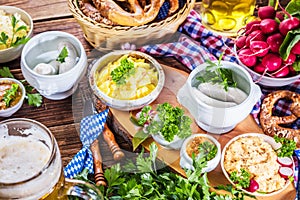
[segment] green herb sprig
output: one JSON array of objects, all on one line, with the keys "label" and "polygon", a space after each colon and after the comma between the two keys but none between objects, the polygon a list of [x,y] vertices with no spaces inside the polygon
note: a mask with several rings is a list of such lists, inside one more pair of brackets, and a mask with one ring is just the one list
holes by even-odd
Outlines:
[{"label": "green herb sprig", "polygon": [[207,160],[208,161],[212,159],[216,156],[217,152],[217,148],[215,144],[214,144],[210,142],[207,141],[200,143],[198,147],[199,153],[205,154],[204,155]]},{"label": "green herb sprig", "polygon": [[24,44],[31,38],[27,38],[27,36],[20,37],[16,37],[16,35],[19,31],[23,30],[27,30],[27,26],[24,25],[17,27],[18,22],[19,22],[13,14],[11,17],[12,32],[13,30],[11,41],[12,42],[8,43],[9,36],[4,32],[1,32],[0,37],[0,44],[4,44],[8,48],[20,45],[20,44]]},{"label": "green herb sprig", "polygon": [[230,179],[235,183],[236,183],[237,188],[241,187],[242,188],[248,188],[250,185],[250,173],[245,170],[246,169],[241,168],[241,171],[239,172],[235,171],[230,174]]},{"label": "green herb sprig", "polygon": [[4,95],[3,98],[3,99],[5,103],[7,108],[9,107],[12,100],[14,100],[18,91],[19,85],[15,83],[13,84],[12,84],[10,89],[6,90]]},{"label": "green herb sprig", "polygon": [[[37,107],[41,106],[42,102],[42,96],[38,93],[33,93],[33,87],[27,84],[28,83],[24,80],[20,80],[21,82],[24,86],[26,91],[26,95],[28,102],[29,105]],[[8,67],[2,67],[4,68],[0,69],[0,75],[1,77],[10,78],[15,78]]]},{"label": "green herb sprig", "polygon": [[209,60],[205,61],[209,64],[208,65],[205,69],[206,70],[201,71],[197,77],[196,76],[196,80],[198,80],[198,82],[197,84],[203,83],[210,82],[214,84],[218,84],[222,85],[225,91],[228,91],[228,87],[237,87],[237,83],[233,78],[232,71],[231,69],[223,68],[221,64],[221,57],[222,59],[224,53],[222,53],[217,63]]},{"label": "green herb sprig", "polygon": [[65,58],[68,57],[68,53],[69,54],[67,49],[66,46],[64,46],[59,55],[57,59],[55,60],[61,63],[65,62]]},{"label": "green herb sprig", "polygon": [[112,80],[118,84],[125,84],[126,82],[126,78],[128,78],[132,73],[133,75],[135,71],[134,67],[134,63],[130,61],[126,58],[123,58],[120,62],[120,66],[114,69],[111,73]]},{"label": "green herb sprig", "polygon": [[286,139],[288,138],[279,137],[276,135],[274,135],[274,138],[275,142],[280,143],[281,143],[281,147],[278,149],[276,149],[277,156],[280,157],[288,157],[292,156],[294,151],[296,148],[296,142],[294,140]]}]

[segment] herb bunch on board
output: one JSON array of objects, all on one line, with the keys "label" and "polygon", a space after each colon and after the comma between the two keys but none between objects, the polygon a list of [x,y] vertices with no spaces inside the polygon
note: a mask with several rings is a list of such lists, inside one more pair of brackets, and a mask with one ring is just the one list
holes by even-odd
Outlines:
[{"label": "herb bunch on board", "polygon": [[[26,80],[20,80],[23,85],[24,85],[26,92],[26,98],[27,100],[29,105],[37,107],[41,106],[42,102],[42,96],[38,93],[34,93],[33,90],[34,90],[33,87],[27,84]],[[13,78],[15,79],[14,75],[11,73],[9,67],[4,67],[0,69],[0,77],[9,78]]]},{"label": "herb bunch on board", "polygon": [[[225,185],[218,186],[221,190],[225,190],[231,192],[231,194],[219,194],[211,191],[208,179],[206,173],[202,173],[202,168],[206,167],[207,161],[205,157],[201,156],[194,160],[194,171],[190,170],[186,170],[186,178],[170,171],[165,167],[158,170],[157,154],[158,148],[154,143],[150,143],[150,155],[145,157],[144,150],[137,156],[135,163],[133,161],[129,161],[125,166],[121,167],[120,163],[114,165],[110,168],[105,170],[104,175],[107,181],[107,187],[98,186],[100,190],[101,190],[105,200],[139,200],[143,199],[147,200],[176,199],[181,200],[185,199],[192,200],[243,200],[245,195],[246,194],[230,186],[223,186]],[[84,170],[79,176],[75,177],[77,179],[89,181],[87,170]]]}]

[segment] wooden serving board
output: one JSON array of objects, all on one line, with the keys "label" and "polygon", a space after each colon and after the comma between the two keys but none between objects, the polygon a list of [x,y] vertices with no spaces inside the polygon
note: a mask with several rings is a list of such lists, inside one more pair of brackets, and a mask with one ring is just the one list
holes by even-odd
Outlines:
[{"label": "wooden serving board", "polygon": [[[166,77],[165,84],[164,88],[159,96],[152,104],[160,104],[166,102],[176,105],[180,106],[176,99],[176,95],[178,91],[184,84],[189,74],[180,70],[167,66],[163,66]],[[213,136],[220,142],[222,149],[229,140],[234,137],[240,134],[247,133],[262,133],[262,131],[250,115],[240,123],[231,131],[227,133],[220,135],[212,134],[208,133],[197,126],[197,124],[193,121],[192,128],[193,133],[205,133],[209,134]],[[126,134],[127,137],[132,138],[137,131],[137,127],[130,121],[130,112],[122,111],[111,109],[111,117],[112,123],[117,125],[123,134]],[[180,159],[180,155],[178,150],[171,150],[164,148],[157,144],[159,149],[158,154],[158,158],[164,161],[170,167],[176,172],[185,177],[185,171],[180,167],[179,163]],[[208,178],[210,182],[210,185],[214,186],[222,184],[224,185],[229,183],[223,174],[221,168],[220,163],[216,169],[208,173]],[[257,199],[263,200],[293,200],[296,195],[296,191],[292,183],[288,188],[281,193],[275,196],[267,197],[257,197]],[[145,149],[149,150],[149,145],[155,141],[151,138],[149,138],[141,144]],[[186,109],[185,114],[190,115]]]}]

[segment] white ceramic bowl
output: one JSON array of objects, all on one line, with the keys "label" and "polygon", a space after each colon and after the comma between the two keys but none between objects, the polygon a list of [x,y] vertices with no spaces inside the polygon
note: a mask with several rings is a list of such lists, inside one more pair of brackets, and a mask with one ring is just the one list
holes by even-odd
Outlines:
[{"label": "white ceramic bowl", "polygon": [[236,125],[247,117],[250,113],[254,106],[261,96],[261,91],[259,86],[253,83],[252,79],[247,71],[242,67],[234,63],[226,61],[221,62],[224,68],[232,69],[234,78],[237,83],[237,87],[244,91],[248,96],[243,102],[237,105],[230,107],[222,108],[209,105],[195,95],[193,90],[196,89],[192,85],[192,80],[195,75],[206,68],[208,64],[204,63],[200,65],[190,73],[188,79],[182,88],[178,91],[177,95],[177,99],[179,103],[188,109],[195,119],[197,124],[204,130],[211,133],[220,134],[228,132],[233,129]]},{"label": "white ceramic bowl", "polygon": [[19,110],[23,104],[24,99],[26,94],[26,91],[23,84],[19,81],[15,79],[9,78],[0,78],[0,86],[3,83],[8,83],[6,82],[12,83],[16,83],[18,84],[20,89],[22,93],[22,94],[18,102],[13,106],[3,110],[0,110],[0,117],[9,117]]},{"label": "white ceramic bowl", "polygon": [[[63,99],[73,94],[77,87],[80,80],[85,74],[87,67],[87,58],[85,50],[82,44],[76,37],[71,34],[65,32],[57,31],[48,31],[39,34],[35,36],[24,46],[21,57],[21,69],[24,76],[28,83],[38,90],[40,94],[49,99],[56,100]],[[61,74],[51,75],[43,75],[36,72],[33,69],[37,64],[42,62],[47,63],[51,61],[56,59],[58,55],[57,50],[58,44],[62,41],[69,41],[75,48],[77,52],[79,58],[73,68],[66,72]]]},{"label": "white ceramic bowl", "polygon": [[[300,74],[289,77],[275,78],[270,77],[265,75],[263,76],[250,68],[246,66],[239,60],[239,56],[235,53],[238,61],[239,65],[243,66],[251,76],[254,82],[256,82],[260,85],[267,87],[274,87],[274,88],[288,85],[300,79]],[[236,47],[234,47],[234,52],[237,52],[236,51]]]},{"label": "white ceramic bowl", "polygon": [[182,139],[177,136],[175,136],[173,141],[169,142],[165,140],[161,134],[154,134],[156,135],[152,135],[152,138],[163,147],[167,149],[172,149],[179,150],[181,147],[184,141],[184,139]]},{"label": "white ceramic bowl", "polygon": [[[253,136],[258,137],[262,137],[265,142],[269,143],[272,147],[273,149],[277,149],[280,148],[281,144],[275,142],[274,138],[271,137],[267,135],[258,133],[246,133],[237,136],[231,139],[224,147],[222,151],[221,160],[221,168],[223,173],[229,182],[233,185],[235,185],[236,184],[231,180],[229,175],[225,169],[224,166],[224,161],[225,153],[230,145],[235,141],[243,137],[249,137]],[[265,193],[253,192],[253,193],[248,191],[244,189],[241,189],[242,191],[251,195],[260,196],[271,196],[280,193],[284,190],[289,186],[290,182],[291,181],[287,180],[285,186],[281,189],[271,193]],[[293,163],[293,167],[294,169],[294,165]]]},{"label": "white ceramic bowl", "polygon": [[[32,36],[33,32],[33,22],[31,16],[25,11],[19,8],[12,6],[0,6],[0,10],[4,10],[6,13],[13,14],[17,13],[20,14],[21,18],[29,27],[30,28],[28,34],[27,33],[27,38],[29,38]],[[0,63],[5,63],[13,60],[17,58],[21,55],[22,50],[24,46],[24,44],[22,44],[15,47],[11,47],[7,49],[0,50]],[[1,29],[0,31],[1,33]]]},{"label": "white ceramic bowl", "polygon": [[[139,109],[149,104],[155,100],[158,96],[163,88],[165,80],[165,75],[163,70],[160,64],[152,57],[147,54],[138,51],[122,50],[114,51],[105,55],[100,58],[93,64],[89,73],[89,82],[92,89],[95,95],[104,103],[110,107],[114,108],[118,110],[126,111]],[[150,63],[151,66],[155,67],[158,73],[158,83],[152,92],[145,96],[138,99],[132,100],[122,100],[113,98],[107,95],[99,89],[96,83],[95,78],[96,73],[99,71],[109,63],[117,60],[125,54],[128,54],[134,56],[145,58],[146,61]]]},{"label": "white ceramic bowl", "polygon": [[194,133],[196,134],[193,134],[187,138],[185,140],[180,150],[180,164],[181,168],[189,169],[194,170],[192,158],[188,155],[186,149],[190,142],[193,141],[194,138],[199,137],[204,137],[208,139],[214,143],[216,145],[217,149],[217,153],[215,157],[207,162],[207,166],[206,167],[202,169],[202,173],[207,172],[209,172],[215,169],[219,163],[221,158],[221,146],[219,142],[213,137],[207,134],[198,133]]}]

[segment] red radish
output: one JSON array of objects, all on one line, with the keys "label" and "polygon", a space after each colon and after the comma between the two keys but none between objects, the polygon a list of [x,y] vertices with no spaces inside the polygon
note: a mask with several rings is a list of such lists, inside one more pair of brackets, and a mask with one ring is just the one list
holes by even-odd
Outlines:
[{"label": "red radish", "polygon": [[247,36],[243,35],[244,36],[240,36],[240,37],[236,39],[235,43],[237,47],[237,48],[241,49],[245,47],[246,41]]},{"label": "red radish", "polygon": [[252,41],[250,45],[250,48],[252,52],[253,52],[255,56],[261,57],[265,56],[268,52],[269,48],[269,46],[266,42],[262,41]]},{"label": "red radish", "polygon": [[259,65],[254,66],[253,70],[256,72],[260,74],[262,74],[266,71],[266,67],[262,65],[262,63],[257,64]]},{"label": "red radish", "polygon": [[239,51],[238,55],[241,62],[245,65],[249,67],[251,67],[255,65],[257,61],[257,57],[253,55],[252,56],[253,52],[250,49],[246,48],[247,49],[243,49]]},{"label": "red radish", "polygon": [[260,27],[261,31],[265,34],[270,34],[278,31],[279,24],[273,19],[263,19],[260,24]]},{"label": "red radish", "polygon": [[282,177],[286,179],[287,179],[292,176],[293,176],[293,172],[294,173],[292,168],[288,167],[280,167],[279,172],[279,173],[281,176]]},{"label": "red radish", "polygon": [[300,41],[298,41],[293,47],[291,50],[292,53],[298,55],[300,55]]},{"label": "red radish", "polygon": [[283,61],[282,62],[282,58],[279,55],[279,54],[270,53],[266,55],[266,56],[262,58],[262,62],[263,66],[265,66],[268,70],[269,71],[274,71],[278,70],[281,66]]},{"label": "red radish", "polygon": [[255,20],[253,21],[252,21],[246,24],[245,30],[245,34],[247,35],[256,30],[259,30],[260,28],[260,24],[261,20]]},{"label": "red radish", "polygon": [[273,76],[276,78],[280,78],[285,77],[290,73],[289,68],[288,66],[283,66],[282,68],[278,70],[274,73],[273,73],[272,77]]},{"label": "red radish", "polygon": [[254,192],[258,190],[259,188],[259,184],[257,183],[258,182],[253,179],[251,179],[250,182],[250,184],[248,188],[245,188],[246,190],[253,193]]},{"label": "red radish", "polygon": [[296,72],[293,66],[294,65],[289,65],[290,75],[296,75]]},{"label": "red radish", "polygon": [[293,165],[293,160],[289,157],[279,157],[278,156],[277,161],[281,166],[286,167],[290,167],[290,169]]},{"label": "red radish", "polygon": [[294,63],[296,59],[296,55],[294,53],[290,53],[287,59],[285,61],[284,59],[284,64],[288,65],[292,65]]},{"label": "red radish", "polygon": [[299,19],[295,17],[291,17],[286,19],[281,22],[280,22],[279,26],[279,30],[281,34],[285,36],[290,30],[292,30],[296,29],[300,27],[300,21]]},{"label": "red radish", "polygon": [[266,41],[266,37],[262,32],[261,30],[256,30],[252,32],[247,36],[246,41],[246,45],[249,46],[250,46],[250,42],[255,41]]},{"label": "red radish", "polygon": [[275,53],[278,53],[279,51],[280,46],[282,43],[284,39],[284,38],[280,33],[276,33],[272,35],[267,38],[267,43],[269,44],[270,48],[271,51]]},{"label": "red radish", "polygon": [[258,15],[260,19],[274,19],[276,15],[276,11],[275,11],[274,7],[270,6],[262,6],[264,7],[259,7],[258,11]]},{"label": "red radish", "polygon": [[276,16],[275,16],[279,21],[283,21],[284,19],[284,13],[282,11],[278,11],[277,13],[276,11]]}]

